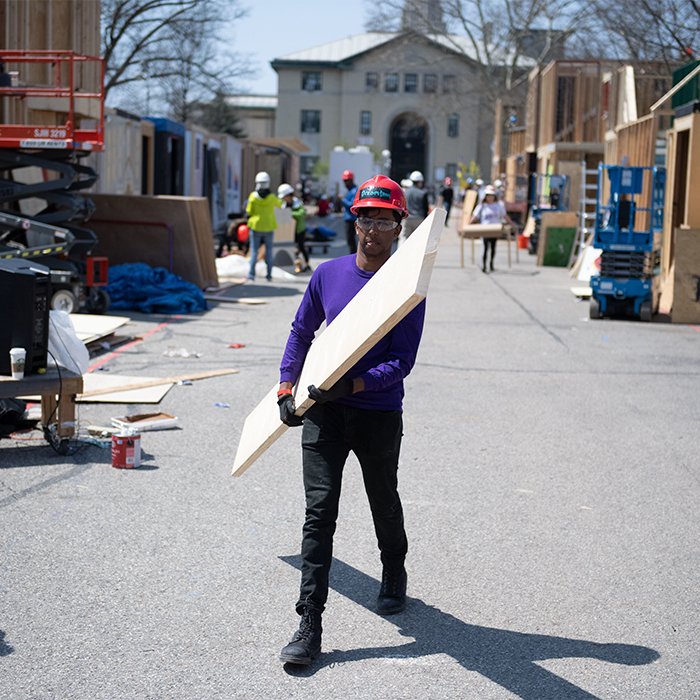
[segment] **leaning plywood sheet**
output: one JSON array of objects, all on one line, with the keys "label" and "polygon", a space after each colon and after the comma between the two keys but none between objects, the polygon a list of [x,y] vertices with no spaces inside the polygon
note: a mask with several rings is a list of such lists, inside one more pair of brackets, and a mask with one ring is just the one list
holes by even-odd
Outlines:
[{"label": "leaning plywood sheet", "polygon": [[90,228],[94,230],[99,240],[93,254],[108,256],[110,265],[143,262],[152,267],[170,269],[172,262],[172,272],[201,288],[218,285],[213,237],[206,199],[174,196],[141,196],[96,194],[90,196],[97,208],[89,222]]},{"label": "leaning plywood sheet", "polygon": [[[296,386],[297,415],[302,415],[314,402],[308,398],[307,386],[313,384],[323,389],[329,388],[358,361],[426,296],[436,254],[445,219],[445,210],[436,209],[360,291],[317,339],[313,342]],[[288,428],[280,420],[275,386],[246,419],[234,463],[233,474],[238,477],[265,452]]]}]

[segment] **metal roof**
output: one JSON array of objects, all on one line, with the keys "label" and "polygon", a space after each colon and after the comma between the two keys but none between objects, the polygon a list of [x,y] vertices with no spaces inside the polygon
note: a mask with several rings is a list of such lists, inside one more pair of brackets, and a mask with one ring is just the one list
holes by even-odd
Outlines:
[{"label": "metal roof", "polygon": [[[271,64],[273,68],[287,64],[296,63],[340,64],[389,42],[405,33],[387,32],[367,32],[362,34],[358,34],[281,56],[272,60]],[[484,45],[479,42],[476,48],[472,42],[467,36],[461,35],[430,34],[424,36],[428,41],[443,47],[459,56],[463,56],[474,61],[478,61],[477,49],[479,53],[484,54]],[[490,50],[492,55],[504,60],[511,60],[509,55],[504,56],[503,51],[491,45]],[[522,66],[536,65],[536,61],[521,55],[518,62]]]},{"label": "metal roof", "polygon": [[275,95],[253,95],[244,94],[240,95],[231,95],[226,97],[226,103],[234,107],[243,108],[272,109],[278,108],[278,97]]},{"label": "metal roof", "polygon": [[276,61],[320,62],[338,63],[383,44],[398,36],[398,33],[380,32],[369,32],[353,35],[342,39],[322,44],[318,46],[284,55],[272,60],[273,65]]}]

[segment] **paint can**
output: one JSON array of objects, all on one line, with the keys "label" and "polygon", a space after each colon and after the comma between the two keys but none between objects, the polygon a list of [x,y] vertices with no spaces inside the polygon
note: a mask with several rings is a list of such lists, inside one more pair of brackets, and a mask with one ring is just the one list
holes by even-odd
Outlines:
[{"label": "paint can", "polygon": [[129,429],[124,429],[118,434],[113,434],[111,451],[112,465],[115,468],[127,469],[140,467],[141,452],[140,435],[137,431]]}]

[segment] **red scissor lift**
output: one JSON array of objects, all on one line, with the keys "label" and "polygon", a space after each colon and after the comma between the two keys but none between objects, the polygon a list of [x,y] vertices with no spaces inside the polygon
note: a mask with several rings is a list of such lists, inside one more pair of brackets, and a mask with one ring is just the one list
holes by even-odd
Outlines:
[{"label": "red scissor lift", "polygon": [[[50,307],[73,311],[83,307],[88,311],[101,313],[107,310],[110,300],[103,288],[107,283],[107,259],[90,257],[97,240],[93,231],[71,224],[73,220],[87,220],[94,210],[94,203],[79,192],[92,186],[99,176],[93,169],[80,163],[81,159],[93,152],[104,150],[104,61],[100,58],[81,55],[71,51],[0,50],[6,73],[0,74],[0,100],[3,105],[3,121],[0,125],[0,259],[10,257],[31,258],[50,268],[53,293]],[[22,111],[27,114],[33,98],[42,98],[39,113],[49,111],[56,115],[55,124],[6,123],[8,111]],[[76,68],[93,66],[93,79],[100,86],[97,92],[85,91],[76,85]],[[49,80],[44,85],[22,77],[31,71],[30,64],[42,64],[48,67]],[[23,214],[21,202],[29,199],[46,201],[44,208],[32,215]],[[36,177],[23,177],[26,168],[39,168],[44,176],[38,183]],[[97,101],[97,109],[88,109],[90,101]],[[98,116],[84,116],[88,112]]]}]

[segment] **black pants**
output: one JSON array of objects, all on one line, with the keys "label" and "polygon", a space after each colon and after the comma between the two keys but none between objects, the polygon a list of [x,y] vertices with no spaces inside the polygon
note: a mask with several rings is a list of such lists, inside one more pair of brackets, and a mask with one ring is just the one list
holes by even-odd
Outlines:
[{"label": "black pants", "polygon": [[345,230],[347,243],[350,250],[350,254],[355,254],[357,251],[357,238],[355,228],[355,221],[345,220]]},{"label": "black pants", "polygon": [[499,239],[495,238],[483,238],[484,247],[483,258],[483,267],[486,271],[487,261],[487,256],[490,247],[490,265],[493,269],[493,263],[495,255],[497,240]]},{"label": "black pants", "polygon": [[300,258],[305,264],[308,268],[309,262],[309,256],[305,246],[305,241],[307,234],[307,228],[302,232],[295,233],[295,242],[298,254]]},{"label": "black pants", "polygon": [[333,539],[337,521],[343,469],[350,451],[354,452],[360,463],[383,565],[389,569],[400,569],[404,563],[407,547],[402,506],[397,489],[397,473],[402,430],[402,413],[398,411],[379,411],[355,408],[334,402],[324,404],[314,404],[305,415],[302,436],[304,485],[306,497],[306,515],[303,530],[300,598],[297,604],[298,613],[307,605],[323,611],[328,595],[328,580],[333,551]]}]

